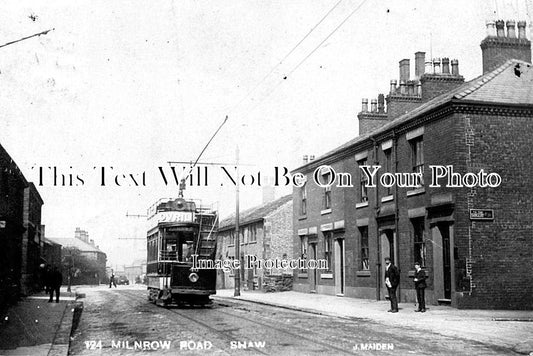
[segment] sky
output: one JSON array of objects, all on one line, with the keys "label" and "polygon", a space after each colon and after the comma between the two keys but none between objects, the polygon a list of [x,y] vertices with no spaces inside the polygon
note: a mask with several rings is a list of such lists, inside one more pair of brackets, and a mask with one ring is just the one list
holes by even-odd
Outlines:
[{"label": "sky", "polygon": [[[357,118],[362,98],[377,98],[378,93],[387,93],[390,80],[398,78],[398,61],[410,57],[412,74],[415,51],[426,51],[426,57],[458,58],[460,73],[468,80],[482,74],[480,42],[485,36],[485,20],[489,19],[530,20],[531,0],[456,1],[398,0],[260,0],[94,1],[6,2],[0,15],[0,44],[52,29],[49,33],[0,48],[0,144],[7,150],[28,180],[35,183],[44,201],[42,217],[47,237],[72,237],[76,227],[84,228],[106,254],[111,265],[120,266],[144,256],[146,219],[126,215],[143,215],[158,198],[178,196],[178,188],[172,180],[165,186],[159,167],[170,177],[170,161],[194,162],[217,128],[227,119],[202,156],[199,162],[220,163],[233,175],[237,146],[245,184],[240,187],[240,205],[243,210],[261,203],[261,188],[258,181],[258,172],[264,185],[272,185],[266,178],[274,175],[275,168],[293,170],[301,164],[303,155],[321,155],[355,137],[358,132]],[[185,197],[199,199],[204,204],[214,204],[223,218],[235,211],[235,187],[219,166],[208,166],[208,185],[186,187]],[[277,187],[277,197],[292,192],[290,185]],[[54,166],[58,177],[54,184]],[[106,177],[102,183],[102,166]]]}]

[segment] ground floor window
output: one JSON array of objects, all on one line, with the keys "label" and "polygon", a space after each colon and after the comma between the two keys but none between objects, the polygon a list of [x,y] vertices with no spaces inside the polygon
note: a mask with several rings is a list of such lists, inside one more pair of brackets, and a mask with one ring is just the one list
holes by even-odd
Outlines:
[{"label": "ground floor window", "polygon": [[418,219],[412,219],[413,230],[414,250],[414,262],[420,262],[423,268],[426,266],[426,248],[424,236],[424,221],[423,217]]}]

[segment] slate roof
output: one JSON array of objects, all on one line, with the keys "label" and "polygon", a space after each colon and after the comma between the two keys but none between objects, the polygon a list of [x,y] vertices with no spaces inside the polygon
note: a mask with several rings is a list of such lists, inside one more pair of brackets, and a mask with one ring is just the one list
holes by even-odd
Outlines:
[{"label": "slate roof", "polygon": [[80,252],[98,252],[103,253],[101,250],[92,245],[81,240],[77,238],[62,238],[48,237],[47,239],[51,241],[59,244],[63,246],[64,247],[74,247],[80,250]]},{"label": "slate roof", "polygon": [[293,170],[296,171],[344,150],[371,137],[389,130],[409,121],[453,100],[469,102],[473,101],[491,103],[533,105],[533,68],[532,64],[519,60],[513,59],[506,62],[494,70],[478,77],[463,84],[457,88],[436,97],[369,133],[365,135],[359,136],[328,152],[309,163]]},{"label": "slate roof", "polygon": [[[252,208],[239,213],[239,225],[245,225],[249,223],[263,219],[286,203],[292,200],[292,195],[290,194],[275,200]],[[231,227],[235,227],[235,214],[233,214],[221,221],[219,225],[219,230],[226,230]]]}]

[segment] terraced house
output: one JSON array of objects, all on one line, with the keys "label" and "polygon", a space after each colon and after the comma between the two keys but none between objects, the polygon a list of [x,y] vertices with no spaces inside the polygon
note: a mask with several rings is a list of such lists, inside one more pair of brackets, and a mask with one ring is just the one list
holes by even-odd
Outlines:
[{"label": "terraced house", "polygon": [[[426,61],[424,52],[415,53],[415,76],[411,78],[409,59],[400,60],[400,79],[391,81],[389,94],[370,101],[363,99],[359,116],[359,136],[337,148],[295,169],[307,176],[307,184],[293,190],[293,201],[295,253],[305,258],[327,258],[330,262],[329,270],[295,270],[294,290],[381,300],[388,298],[384,278],[385,258],[389,256],[402,272],[399,290],[400,301],[413,303],[416,299],[413,280],[414,262],[420,261],[429,276],[426,299],[429,304],[444,303],[460,308],[533,309],[533,288],[529,274],[518,272],[533,260],[533,241],[531,237],[533,226],[533,165],[531,144],[533,135],[533,72],[530,41],[526,37],[526,23],[510,21],[487,22],[487,37],[481,42],[483,74],[467,83],[459,73],[459,61],[445,58]],[[396,179],[400,172],[421,177],[411,185]],[[372,177],[362,174],[361,166],[379,166],[379,171]],[[332,186],[319,186],[317,179],[323,183],[333,181]],[[480,178],[494,172],[487,182]]]}]

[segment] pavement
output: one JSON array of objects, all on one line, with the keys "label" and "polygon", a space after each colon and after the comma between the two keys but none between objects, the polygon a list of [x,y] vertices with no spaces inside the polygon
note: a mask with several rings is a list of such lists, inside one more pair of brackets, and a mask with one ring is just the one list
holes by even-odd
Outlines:
[{"label": "pavement", "polygon": [[67,292],[66,287],[62,287],[60,293],[60,303],[48,303],[49,296],[44,293],[35,294],[24,298],[15,305],[11,306],[0,317],[0,355],[32,355],[64,356],[68,354],[69,345],[74,313],[76,304],[76,297],[75,292]]},{"label": "pavement", "polygon": [[408,328],[429,333],[435,333],[455,338],[467,339],[485,344],[508,348],[520,354],[533,355],[533,311],[509,310],[471,310],[457,309],[446,306],[438,306],[428,305],[426,313],[415,313],[416,306],[412,303],[399,303],[399,313],[388,313],[390,302],[307,293],[303,293],[291,291],[284,292],[268,293],[257,291],[241,291],[240,297],[234,297],[234,289],[218,290],[214,299],[222,300],[238,300],[274,306],[311,313],[350,319],[360,319],[399,327],[403,329]]}]

